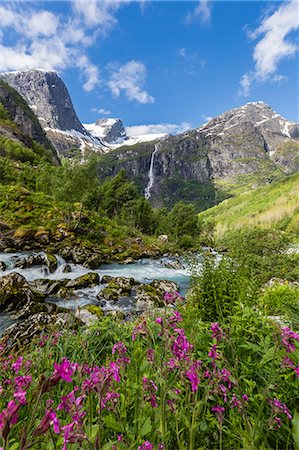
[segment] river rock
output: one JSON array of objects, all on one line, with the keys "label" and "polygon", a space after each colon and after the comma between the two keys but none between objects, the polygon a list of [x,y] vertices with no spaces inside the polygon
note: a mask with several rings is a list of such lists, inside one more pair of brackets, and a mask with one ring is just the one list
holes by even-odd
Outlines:
[{"label": "river rock", "polygon": [[0,261],[0,271],[5,271],[6,269],[6,264],[4,262]]},{"label": "river rock", "polygon": [[179,291],[179,284],[175,282],[167,280],[154,280],[149,284],[161,295],[162,295],[166,292],[173,293],[175,293]]},{"label": "river rock", "polygon": [[28,283],[24,277],[16,272],[9,273],[10,274],[0,277],[0,311],[9,310],[19,309],[21,307],[34,300],[34,295]]},{"label": "river rock", "polygon": [[45,253],[45,260],[46,264],[48,267],[51,273],[55,272],[57,268],[58,265],[57,258],[53,255],[49,253]]},{"label": "river rock", "polygon": [[75,317],[81,320],[85,325],[89,326],[96,322],[98,320],[103,316],[103,312],[101,308],[99,306],[90,304],[76,310],[75,315]]},{"label": "river rock", "polygon": [[142,284],[136,287],[135,305],[136,311],[143,311],[148,310],[155,307],[160,307],[164,305],[163,298],[164,293],[167,292],[173,293],[178,292],[179,288],[178,284],[174,282],[166,280],[154,280],[149,284]]},{"label": "river rock", "polygon": [[124,296],[129,296],[134,285],[139,284],[134,278],[118,277],[111,279],[108,284],[104,289],[99,292],[98,297],[100,298],[104,298],[107,300],[113,300],[115,301]]},{"label": "river rock", "polygon": [[101,284],[106,284],[113,280],[114,279],[113,277],[108,275],[104,275],[101,280]]},{"label": "river rock", "polygon": [[55,256],[49,253],[40,253],[36,254],[30,255],[26,257],[18,258],[15,262],[15,267],[17,267],[23,269],[29,268],[35,266],[41,266],[46,265],[51,273],[55,272],[56,269],[58,264]]},{"label": "river rock", "polygon": [[83,263],[83,266],[88,268],[91,269],[95,269],[99,267],[102,262],[102,256],[97,254],[95,254],[91,256]]},{"label": "river rock", "polygon": [[144,311],[155,307],[156,306],[160,306],[162,303],[162,297],[157,291],[154,287],[149,284],[140,284],[140,285],[136,287],[135,306],[136,310],[139,311]]},{"label": "river rock", "polygon": [[180,270],[184,269],[184,268],[180,261],[178,260],[173,260],[175,261],[170,261],[165,263],[164,266],[166,268],[178,270]]},{"label": "river rock", "polygon": [[37,279],[29,282],[30,287],[35,291],[36,291],[46,296],[49,296],[57,293],[59,289],[65,285],[69,280],[67,279],[58,280],[44,279]]},{"label": "river rock", "polygon": [[61,270],[63,274],[64,273],[68,273],[72,272],[72,270],[71,265],[67,263],[68,264],[64,264]]},{"label": "river rock", "polygon": [[73,280],[68,281],[65,286],[66,288],[79,289],[83,288],[92,287],[99,284],[100,280],[100,278],[98,274],[94,272],[90,272],[77,278]]},{"label": "river rock", "polygon": [[42,312],[30,316],[25,320],[19,323],[15,323],[7,329],[3,337],[7,342],[9,348],[19,348],[25,344],[28,344],[34,338],[38,336],[42,333],[51,333],[54,329],[58,330],[75,329],[82,324],[82,322],[69,313],[62,313],[50,314],[46,312]]}]

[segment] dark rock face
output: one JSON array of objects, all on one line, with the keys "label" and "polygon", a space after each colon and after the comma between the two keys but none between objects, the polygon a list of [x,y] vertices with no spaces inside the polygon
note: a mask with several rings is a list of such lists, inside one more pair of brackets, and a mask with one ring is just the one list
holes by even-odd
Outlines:
[{"label": "dark rock face", "polygon": [[18,92],[5,82],[4,80],[0,79],[0,101],[8,112],[12,120],[19,127],[16,129],[11,129],[2,125],[1,126],[0,134],[14,140],[18,140],[30,148],[32,145],[32,139],[36,141],[52,151],[53,155],[53,160],[57,162],[57,155],[40,124],[37,118],[28,105]]},{"label": "dark rock face", "polygon": [[21,94],[28,103],[30,107],[36,114],[44,127],[56,128],[62,130],[76,130],[84,133],[84,129],[77,116],[67,89],[63,82],[56,72],[39,70],[25,70],[25,71],[5,73],[1,75],[5,80]]},{"label": "dark rock face", "polygon": [[117,140],[118,139],[123,138],[127,135],[126,134],[122,121],[119,119],[111,119],[103,118],[105,119],[100,119],[96,121],[95,125],[101,127],[103,130],[103,138],[106,142],[111,143]]}]

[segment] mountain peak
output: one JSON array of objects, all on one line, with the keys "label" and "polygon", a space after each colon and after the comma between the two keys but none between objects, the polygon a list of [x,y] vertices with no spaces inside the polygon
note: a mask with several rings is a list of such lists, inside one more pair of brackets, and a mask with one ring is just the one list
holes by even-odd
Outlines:
[{"label": "mountain peak", "polygon": [[41,69],[31,69],[19,71],[1,73],[1,77],[19,92],[26,100],[31,108],[37,115],[43,127],[49,127],[53,129],[68,130],[75,130],[84,133],[84,129],[77,116],[67,89],[64,83],[55,71],[48,71]]}]

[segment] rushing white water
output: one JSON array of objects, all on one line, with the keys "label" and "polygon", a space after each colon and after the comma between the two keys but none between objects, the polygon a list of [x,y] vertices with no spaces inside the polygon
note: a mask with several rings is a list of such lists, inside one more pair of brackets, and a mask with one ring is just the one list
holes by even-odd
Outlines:
[{"label": "rushing white water", "polygon": [[[28,282],[38,279],[50,279],[54,280],[69,279],[74,279],[89,272],[94,272],[98,273],[101,279],[105,274],[114,277],[132,277],[141,283],[149,283],[155,279],[175,281],[180,285],[180,293],[184,295],[189,286],[191,271],[185,261],[180,260],[181,268],[178,269],[166,267],[164,266],[174,261],[172,258],[148,259],[142,259],[131,264],[122,264],[116,263],[101,265],[97,270],[91,270],[78,264],[69,264],[71,272],[63,272],[66,264],[64,259],[56,255],[58,266],[54,273],[50,273],[48,268],[44,265],[38,265],[23,269],[15,266],[19,259],[34,253],[35,252],[24,252],[22,253],[0,253],[0,262],[4,262],[6,266],[5,270],[0,272],[0,276],[6,275],[12,272],[17,272],[24,276]],[[135,306],[134,294],[129,297],[120,298],[117,302],[107,301],[98,297],[99,292],[107,285],[103,284],[93,287],[75,290],[71,293],[70,297],[66,299],[61,299],[54,295],[47,298],[48,302],[54,303],[62,307],[74,310],[88,304],[96,304],[101,306],[103,310],[109,311],[113,310],[120,311],[127,313],[134,310]],[[0,335],[13,321],[6,315],[0,313]]]},{"label": "rushing white water", "polygon": [[158,151],[160,148],[160,143],[159,143],[155,145],[154,150],[151,156],[150,169],[149,168],[148,181],[149,179],[147,187],[145,188],[144,195],[146,199],[149,199],[151,196],[151,190],[154,184],[154,164],[155,156]]}]

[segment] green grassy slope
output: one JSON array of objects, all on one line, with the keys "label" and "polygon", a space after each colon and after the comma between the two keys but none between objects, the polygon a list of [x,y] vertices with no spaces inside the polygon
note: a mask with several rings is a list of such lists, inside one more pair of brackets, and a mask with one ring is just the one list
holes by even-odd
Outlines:
[{"label": "green grassy slope", "polygon": [[199,214],[199,218],[206,224],[214,222],[216,226],[216,234],[219,236],[228,231],[239,229],[245,226],[256,226],[267,227],[274,226],[290,232],[299,232],[299,173],[291,176],[271,184],[246,192],[240,194],[235,197],[223,201],[222,203]]}]

